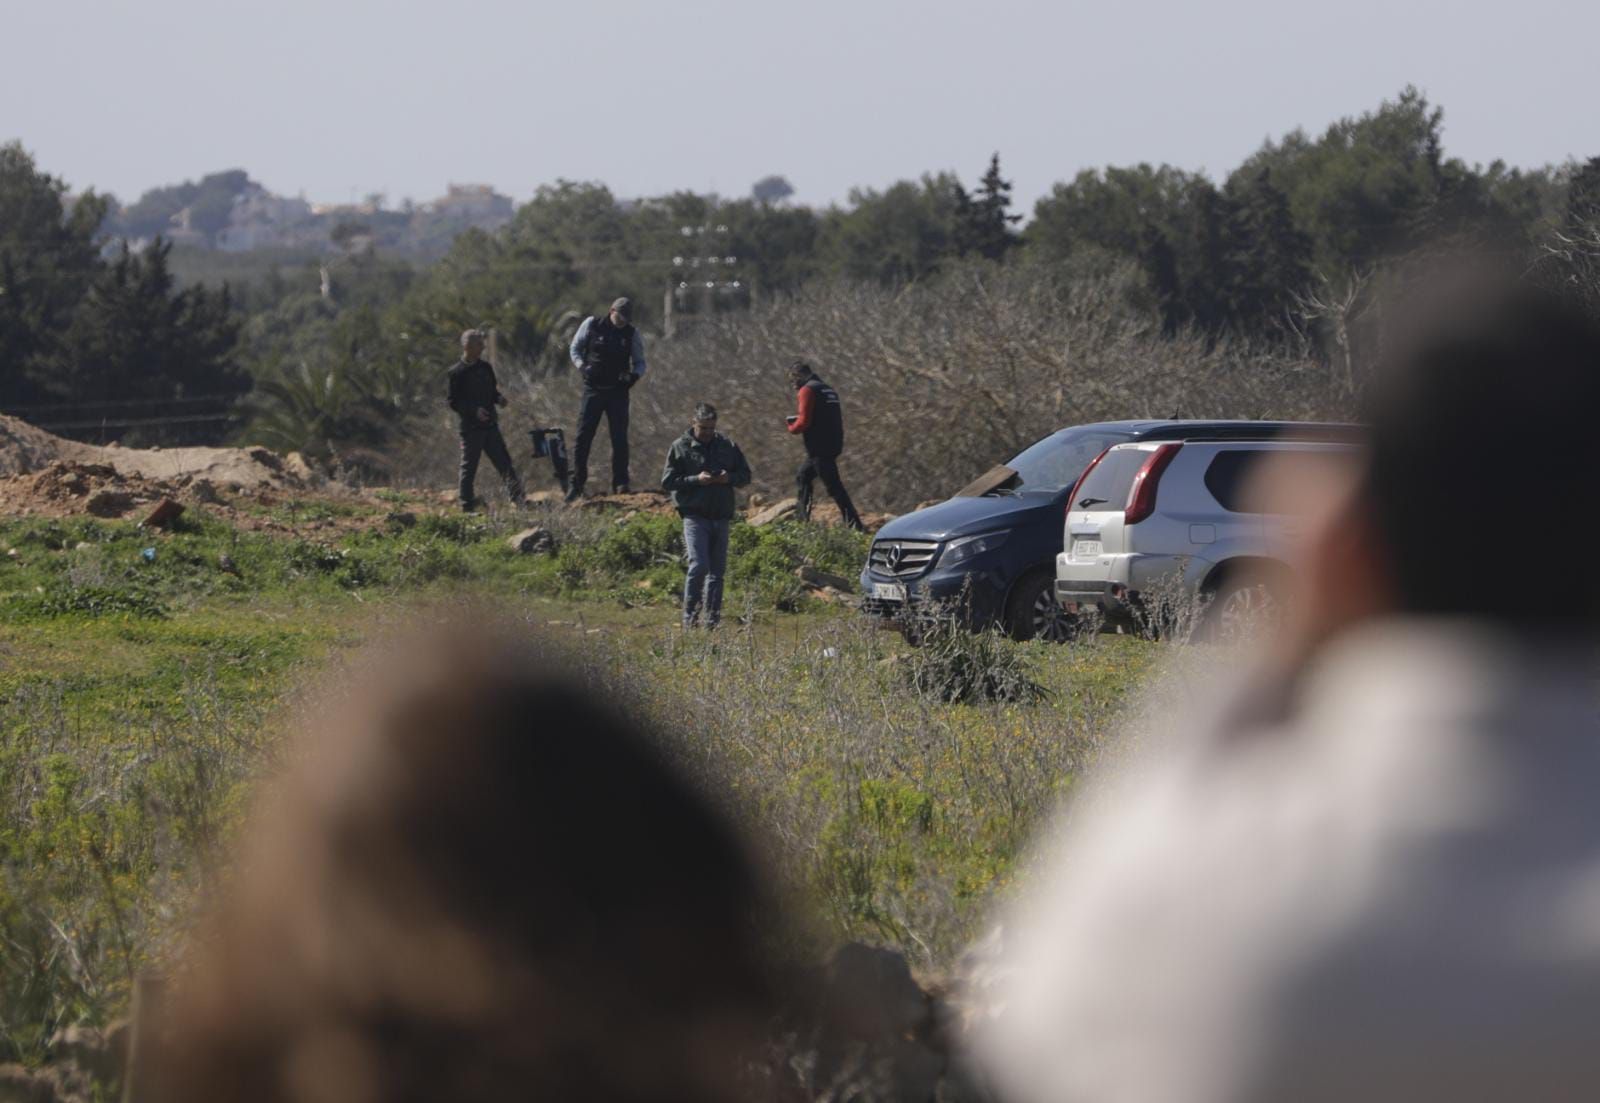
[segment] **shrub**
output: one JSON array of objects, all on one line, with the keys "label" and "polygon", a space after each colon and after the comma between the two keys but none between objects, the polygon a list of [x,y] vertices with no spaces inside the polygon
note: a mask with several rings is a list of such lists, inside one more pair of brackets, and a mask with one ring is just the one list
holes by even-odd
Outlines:
[{"label": "shrub", "polygon": [[1048,696],[1048,691],[1033,675],[1030,661],[1020,648],[996,631],[971,632],[952,617],[931,618],[918,628],[921,644],[905,667],[910,686],[922,697],[947,703],[1003,702],[1008,703],[1038,702]]}]

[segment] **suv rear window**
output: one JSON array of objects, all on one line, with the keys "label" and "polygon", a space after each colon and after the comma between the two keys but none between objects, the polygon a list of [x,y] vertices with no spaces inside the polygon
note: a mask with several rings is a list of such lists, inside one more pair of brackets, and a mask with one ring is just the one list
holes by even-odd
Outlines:
[{"label": "suv rear window", "polygon": [[1111,450],[1094,468],[1078,491],[1071,508],[1101,512],[1124,511],[1134,478],[1151,454],[1149,450],[1132,447],[1119,447]]},{"label": "suv rear window", "polygon": [[[1302,485],[1313,485],[1346,472],[1358,453],[1349,448],[1312,446],[1304,448],[1242,449],[1219,451],[1204,474],[1204,484],[1225,510],[1238,513],[1298,514],[1304,512],[1312,501],[1295,490]],[[1264,487],[1255,478],[1262,463],[1270,460],[1277,477]]]},{"label": "suv rear window", "polygon": [[1249,477],[1253,473],[1257,460],[1264,454],[1260,451],[1229,450],[1218,452],[1205,471],[1204,483],[1207,489],[1225,510],[1232,512],[1259,512],[1246,508],[1244,489]]}]

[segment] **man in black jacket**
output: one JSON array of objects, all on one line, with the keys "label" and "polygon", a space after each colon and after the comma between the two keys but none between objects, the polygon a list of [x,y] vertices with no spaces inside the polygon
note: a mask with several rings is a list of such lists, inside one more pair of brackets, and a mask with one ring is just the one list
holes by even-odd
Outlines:
[{"label": "man in black jacket", "polygon": [[806,521],[810,519],[815,480],[819,477],[838,507],[845,524],[858,531],[865,529],[840,476],[837,461],[843,449],[844,435],[841,401],[836,391],[817,376],[806,361],[794,361],[789,370],[791,380],[797,392],[797,413],[787,418],[788,433],[803,436],[807,457],[797,472],[798,517]]},{"label": "man in black jacket", "polygon": [[717,412],[710,404],[700,403],[688,430],[670,448],[660,481],[682,517],[688,569],[683,599],[683,626],[692,628],[701,618],[708,629],[719,623],[731,522],[735,512],[734,488],[750,483],[751,471],[739,447],[716,429]]},{"label": "man in black jacket", "polygon": [[616,299],[605,315],[586,317],[575,334],[568,353],[583,380],[583,390],[575,448],[573,478],[566,500],[577,501],[587,480],[589,453],[602,416],[607,420],[612,450],[612,493],[626,493],[629,488],[629,392],[647,370],[641,336],[631,322],[631,301],[625,297]]},{"label": "man in black jacket", "polygon": [[480,457],[486,454],[502,478],[511,501],[520,505],[524,499],[524,491],[497,423],[495,407],[507,405],[507,399],[499,390],[492,365],[481,357],[484,347],[484,336],[479,330],[467,330],[461,335],[462,359],[448,370],[448,405],[458,414],[460,439],[459,496],[461,508],[470,512],[475,506],[474,484]]}]

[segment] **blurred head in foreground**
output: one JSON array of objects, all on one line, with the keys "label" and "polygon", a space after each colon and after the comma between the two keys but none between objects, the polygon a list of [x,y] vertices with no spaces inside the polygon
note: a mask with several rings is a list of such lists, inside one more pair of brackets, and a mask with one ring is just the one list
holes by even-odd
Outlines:
[{"label": "blurred head in foreground", "polygon": [[366,1103],[407,1100],[717,1100],[742,1098],[734,1079],[769,1010],[756,928],[765,893],[735,835],[662,758],[650,739],[577,675],[535,658],[507,637],[488,639],[480,628],[395,647],[325,725],[255,829],[228,901],[201,941],[179,998],[170,1101],[229,1100]]},{"label": "blurred head in foreground", "polygon": [[1271,680],[1244,682],[1209,711],[1169,705],[1176,737],[1082,803],[1060,828],[1040,875],[1005,924],[1007,983],[981,1042],[990,1068],[1009,1099],[1217,1103],[1588,1097],[1600,1077],[1600,826],[1600,744],[1593,646],[1600,621],[1600,578],[1582,560],[1589,503],[1600,474],[1589,421],[1600,400],[1600,336],[1586,319],[1527,289],[1458,288],[1428,306],[1371,391],[1372,443],[1358,476],[1329,495],[1304,543],[1302,608]]}]

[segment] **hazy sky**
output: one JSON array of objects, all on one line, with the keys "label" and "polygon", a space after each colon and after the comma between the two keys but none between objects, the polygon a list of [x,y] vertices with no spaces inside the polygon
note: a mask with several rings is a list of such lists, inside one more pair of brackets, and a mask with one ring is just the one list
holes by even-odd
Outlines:
[{"label": "hazy sky", "polygon": [[930,170],[953,169],[972,181],[996,149],[1024,207],[1081,168],[1149,160],[1223,173],[1269,137],[1368,110],[1413,82],[1446,111],[1446,152],[1473,162],[1500,158],[1524,166],[1600,154],[1599,4],[1577,2],[1201,0],[1182,2],[983,0],[859,0],[552,3],[535,0],[0,0],[0,140],[20,139],[47,172],[130,200],[149,187],[240,166],[275,191],[333,202],[380,190],[393,202],[437,196],[448,182],[487,182],[521,200],[556,178],[602,180],[623,197],[690,189],[742,195],[767,172],[787,175],[803,202],[820,204]]}]

